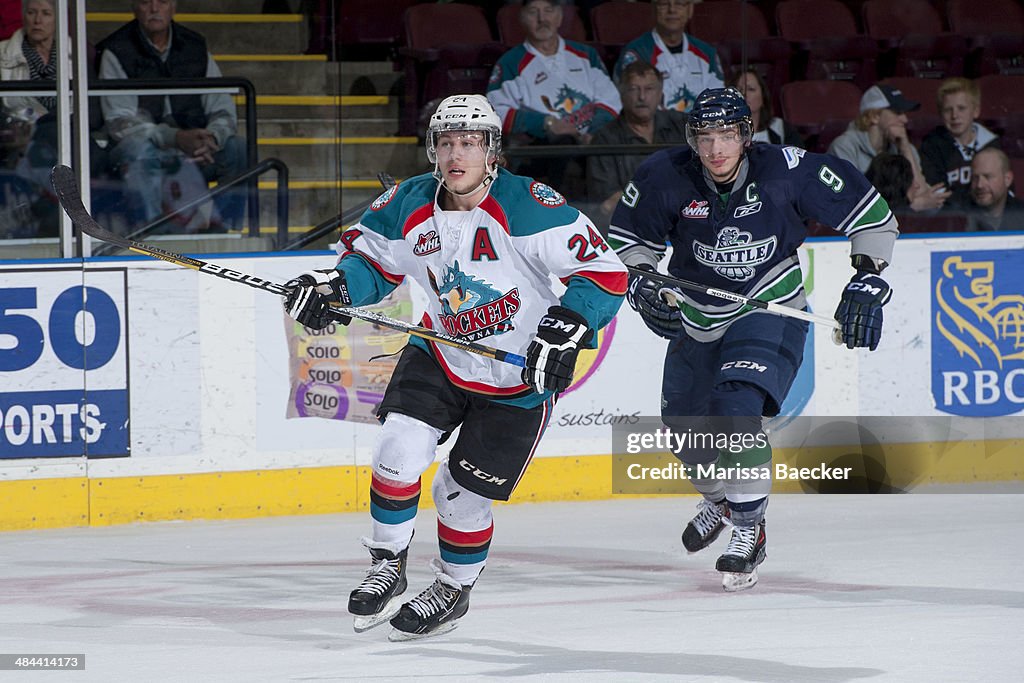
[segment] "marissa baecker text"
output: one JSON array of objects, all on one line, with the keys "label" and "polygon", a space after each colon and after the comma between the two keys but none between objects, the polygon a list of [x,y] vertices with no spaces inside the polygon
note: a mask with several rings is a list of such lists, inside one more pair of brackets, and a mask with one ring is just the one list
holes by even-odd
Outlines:
[{"label": "marissa baecker text", "polygon": [[636,424],[640,419],[640,412],[623,415],[611,413],[607,413],[602,409],[595,412],[577,414],[573,413],[568,413],[561,416],[557,419],[557,424],[564,427],[579,426],[591,426],[620,425],[625,424],[629,425]]}]

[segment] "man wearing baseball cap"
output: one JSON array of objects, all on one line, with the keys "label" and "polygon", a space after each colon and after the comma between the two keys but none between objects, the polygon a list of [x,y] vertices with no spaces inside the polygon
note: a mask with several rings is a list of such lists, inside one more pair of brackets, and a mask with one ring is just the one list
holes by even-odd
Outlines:
[{"label": "man wearing baseball cap", "polygon": [[923,177],[919,153],[910,141],[907,131],[907,113],[919,108],[920,104],[905,97],[899,89],[883,84],[876,84],[865,91],[860,101],[860,114],[849,126],[846,132],[835,139],[828,148],[828,152],[851,162],[862,172],[866,172],[876,154],[884,152],[901,155],[910,162],[914,173],[914,182],[907,196],[915,210],[928,210],[940,208],[949,194],[941,183],[934,187],[929,187]]}]

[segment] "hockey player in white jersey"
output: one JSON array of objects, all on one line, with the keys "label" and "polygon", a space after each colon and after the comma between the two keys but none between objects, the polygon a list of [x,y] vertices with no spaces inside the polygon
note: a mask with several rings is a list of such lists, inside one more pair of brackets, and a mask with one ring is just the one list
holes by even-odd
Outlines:
[{"label": "hockey player in white jersey", "polygon": [[[548,422],[555,399],[571,384],[578,351],[594,345],[596,334],[615,314],[628,287],[625,268],[587,218],[550,187],[500,169],[501,121],[483,95],[459,95],[443,100],[430,120],[425,147],[435,172],[411,178],[382,194],[341,240],[342,254],[335,268],[304,273],[288,283],[294,288],[285,305],[289,313],[308,328],[327,326],[329,303],[359,306],[379,301],[409,276],[431,295],[421,324],[466,340],[488,339],[487,343],[527,357],[525,369],[414,337],[403,352],[378,410],[383,426],[372,460],[371,504],[372,536],[363,540],[371,555],[371,568],[348,603],[358,632],[391,620],[393,641],[449,631],[468,610],[470,592],[484,566],[493,531],[492,500],[507,500],[525,472]],[[461,426],[456,443],[433,479],[432,494],[437,509],[440,556],[433,564],[437,577],[432,585],[402,605],[407,557],[418,505],[421,475],[434,460],[437,447]],[[560,296],[552,287],[552,275],[566,285]]]}]

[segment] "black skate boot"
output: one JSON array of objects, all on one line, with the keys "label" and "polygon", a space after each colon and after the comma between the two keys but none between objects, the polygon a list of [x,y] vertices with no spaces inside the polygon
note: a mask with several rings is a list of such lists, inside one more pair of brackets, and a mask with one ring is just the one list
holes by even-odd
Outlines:
[{"label": "black skate boot", "polygon": [[698,506],[698,513],[687,525],[682,535],[682,542],[685,548],[691,553],[702,550],[714,542],[723,530],[730,515],[727,503],[724,499],[718,503],[714,503],[703,497]]},{"label": "black skate boot", "polygon": [[717,559],[716,569],[723,573],[723,589],[729,593],[750,588],[756,584],[758,579],[756,567],[766,558],[766,544],[765,525],[763,521],[755,526],[734,526],[731,539],[725,553]]},{"label": "black skate boot", "polygon": [[370,552],[372,560],[372,565],[363,581],[349,596],[348,611],[355,616],[353,624],[355,632],[363,632],[387,621],[397,613],[401,605],[401,595],[407,588],[406,572],[407,548],[396,553],[388,544],[376,544],[366,539],[362,540]]},{"label": "black skate boot", "polygon": [[390,622],[394,629],[388,639],[396,642],[443,634],[456,628],[458,622],[468,611],[471,586],[462,585],[457,581],[443,572],[436,560],[431,563],[437,574],[435,582],[416,597],[403,605],[398,613]]}]

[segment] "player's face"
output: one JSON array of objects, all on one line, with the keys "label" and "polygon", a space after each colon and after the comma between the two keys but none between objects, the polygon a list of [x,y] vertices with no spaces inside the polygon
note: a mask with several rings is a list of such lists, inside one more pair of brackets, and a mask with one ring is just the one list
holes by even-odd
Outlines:
[{"label": "player's face", "polygon": [[737,79],[736,88],[743,94],[754,118],[757,119],[757,115],[763,105],[763,92],[757,78],[753,74],[745,73]]},{"label": "player's face", "polygon": [[558,6],[545,1],[531,3],[521,11],[520,19],[528,38],[533,42],[544,42],[557,38],[558,32],[562,19],[562,9]]},{"label": "player's face", "polygon": [[694,10],[694,4],[689,0],[654,0],[653,4],[655,9],[655,23],[659,30],[665,33],[676,33],[684,31],[686,26],[691,18]]},{"label": "player's face", "polygon": [[1012,174],[1003,170],[1000,158],[996,154],[982,154],[976,156],[972,163],[971,194],[974,200],[979,206],[987,208],[997,204],[1007,196],[1009,186],[1012,182]]},{"label": "player's face", "polygon": [[723,128],[713,129],[698,133],[696,137],[696,143],[701,162],[716,182],[726,182],[732,179],[735,175],[742,157],[744,145],[744,140],[738,126],[731,126]]},{"label": "player's face", "polygon": [[955,138],[965,134],[980,114],[980,108],[966,92],[957,92],[944,96],[940,112],[944,123]]},{"label": "player's face", "polygon": [[654,116],[663,99],[663,91],[661,82],[654,74],[646,74],[639,76],[633,76],[629,78],[622,92],[623,109],[632,119],[642,122],[650,121]]},{"label": "player's face", "polygon": [[485,135],[480,132],[468,132],[464,133],[440,133],[436,145],[437,162],[447,187],[457,192],[467,192],[480,185],[486,176],[487,150],[485,144]]}]

